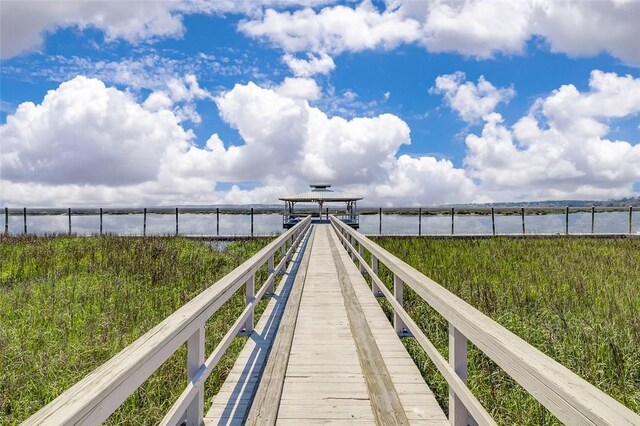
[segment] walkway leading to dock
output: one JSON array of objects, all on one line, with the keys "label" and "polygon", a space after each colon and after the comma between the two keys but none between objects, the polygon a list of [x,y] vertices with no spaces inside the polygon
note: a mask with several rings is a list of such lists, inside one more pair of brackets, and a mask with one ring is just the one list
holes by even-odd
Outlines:
[{"label": "walkway leading to dock", "polygon": [[[296,271],[302,279],[285,281],[261,319],[205,418],[205,424],[257,424],[274,423],[286,425],[337,423],[350,424],[448,424],[448,421],[358,269],[353,263],[329,224],[314,225]],[[283,317],[278,334],[273,332],[272,314],[280,311],[281,297],[288,297],[288,307],[294,313]],[[270,342],[275,347],[269,354],[264,349]]]}]

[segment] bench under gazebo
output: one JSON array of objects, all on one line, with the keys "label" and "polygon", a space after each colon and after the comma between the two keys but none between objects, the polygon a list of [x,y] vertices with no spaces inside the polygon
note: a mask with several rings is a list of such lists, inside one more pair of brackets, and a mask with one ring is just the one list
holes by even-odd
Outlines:
[{"label": "bench under gazebo", "polygon": [[303,193],[278,198],[285,203],[283,214],[283,227],[287,229],[292,227],[305,217],[308,214],[298,213],[294,212],[296,203],[318,203],[317,211],[311,213],[313,222],[328,221],[328,213],[325,212],[325,217],[323,220],[323,209],[326,203],[346,203],[346,209],[344,213],[336,216],[345,223],[358,230],[359,224],[359,218],[356,209],[358,201],[364,197],[341,192],[337,192],[330,189],[331,185],[322,183],[323,184],[310,184],[310,191]]}]

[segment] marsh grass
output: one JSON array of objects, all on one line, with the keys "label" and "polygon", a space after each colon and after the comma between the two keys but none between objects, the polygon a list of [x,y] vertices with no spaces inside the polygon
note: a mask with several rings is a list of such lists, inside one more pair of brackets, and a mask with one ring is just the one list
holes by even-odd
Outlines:
[{"label": "marsh grass", "polygon": [[[640,239],[522,239],[502,238],[473,240],[381,237],[373,239],[392,253],[440,284],[531,344],[636,412],[640,412]],[[488,411],[502,424],[560,424],[555,418],[520,386],[474,346],[470,344],[469,361],[469,387]],[[448,323],[405,285],[405,308],[446,358],[448,353]],[[402,339],[444,410],[448,408],[448,387],[427,356],[413,339]],[[392,276],[387,268],[380,266],[380,276],[391,289]],[[383,307],[390,318],[391,308],[383,301]]]},{"label": "marsh grass", "polygon": [[[181,238],[150,237],[140,238],[110,236],[98,237],[26,237],[0,237],[1,272],[0,277],[0,424],[17,424],[31,415],[212,284],[246,260],[269,242],[268,238],[232,243],[219,253],[201,243]],[[176,353],[129,398],[107,421],[112,424],[157,424],[186,385],[186,344]],[[244,304],[244,286],[206,324],[206,350],[210,353],[242,311]],[[215,394],[226,377],[246,338],[237,337],[206,383],[206,402]],[[255,286],[263,282],[266,276],[266,266],[259,271]],[[261,313],[268,301],[264,300],[258,305],[257,314]]]}]

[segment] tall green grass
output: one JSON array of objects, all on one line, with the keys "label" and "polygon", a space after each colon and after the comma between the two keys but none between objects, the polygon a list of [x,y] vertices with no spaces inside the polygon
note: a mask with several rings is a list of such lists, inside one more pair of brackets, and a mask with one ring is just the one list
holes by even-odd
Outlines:
[{"label": "tall green grass", "polygon": [[[232,270],[268,243],[270,239],[255,239],[240,243],[232,243],[219,253],[201,243],[181,238],[146,237],[140,238],[110,236],[100,237],[28,237],[0,237],[0,424],[15,424],[24,420],[202,291]],[[184,344],[163,366],[110,417],[108,424],[157,424],[186,385],[186,349]],[[244,290],[240,289],[209,321],[206,328],[206,348],[208,354],[221,339],[244,308]],[[238,337],[210,377],[206,387],[206,401],[217,391],[228,373],[246,338]],[[266,266],[260,272],[256,286],[266,278]],[[265,307],[266,300],[259,305],[259,312]]]},{"label": "tall green grass", "polygon": [[[531,344],[636,412],[640,412],[640,239],[522,239],[502,238],[474,240],[382,237],[374,239],[379,244]],[[474,346],[470,344],[469,363],[469,387],[488,411],[502,424],[559,424],[557,420],[513,380]],[[446,358],[448,351],[448,326],[445,320],[405,286],[405,307]],[[448,409],[448,387],[426,355],[413,339],[403,339],[442,407]],[[389,270],[381,267],[381,275],[390,286],[391,276]]]}]

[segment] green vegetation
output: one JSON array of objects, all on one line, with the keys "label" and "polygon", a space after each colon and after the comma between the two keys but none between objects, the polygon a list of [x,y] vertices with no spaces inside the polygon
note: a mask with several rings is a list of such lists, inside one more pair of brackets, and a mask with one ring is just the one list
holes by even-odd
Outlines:
[{"label": "green vegetation", "polygon": [[[448,289],[531,344],[636,412],[640,412],[640,239],[514,239],[504,238],[469,240],[382,237],[374,240],[388,250]],[[474,346],[470,344],[469,363],[469,387],[491,414],[502,424],[560,424],[557,420],[513,380]],[[405,307],[443,355],[447,356],[448,341],[447,322],[405,286]],[[413,339],[403,339],[406,345],[445,410],[448,404],[448,387],[427,356]],[[388,270],[381,267],[381,275],[389,286],[392,280]],[[389,306],[382,303],[389,315]]]},{"label": "green vegetation", "polygon": [[[0,237],[0,373],[0,424],[18,424],[154,326],[189,300],[232,270],[268,243],[271,239],[258,239],[232,244],[219,253],[200,243],[181,238],[77,237],[30,237]],[[109,418],[111,424],[157,424],[186,385],[186,349],[184,344],[161,368]],[[206,347],[209,354],[244,308],[244,287],[208,321],[206,332]],[[246,338],[238,337],[207,381],[205,402],[216,393],[230,369]],[[257,285],[266,279],[266,266],[257,278]],[[265,299],[258,307],[258,315],[267,303]]]}]

